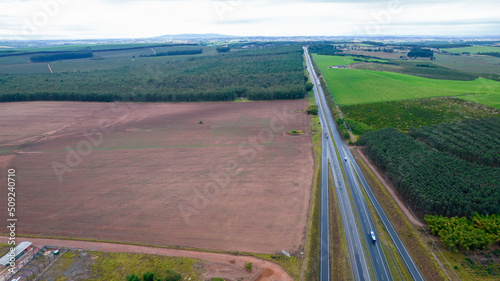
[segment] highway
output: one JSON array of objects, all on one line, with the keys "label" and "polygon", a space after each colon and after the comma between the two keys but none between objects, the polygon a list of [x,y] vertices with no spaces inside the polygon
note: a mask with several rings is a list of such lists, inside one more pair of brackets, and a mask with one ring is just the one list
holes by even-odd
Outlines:
[{"label": "highway", "polygon": [[[336,194],[338,199],[342,222],[347,243],[352,271],[355,280],[371,280],[363,249],[357,227],[355,221],[353,210],[348,196],[338,158],[336,156],[336,151],[330,137],[325,136],[331,136],[331,126],[327,125],[325,110],[323,104],[318,102],[318,113],[323,131],[325,133],[322,144],[323,148],[322,153],[322,189],[321,200],[322,204],[321,208],[320,231],[320,281],[330,280],[330,257],[329,232],[330,222],[329,218],[328,183],[328,159],[332,165],[330,166],[334,180]],[[306,49],[305,48],[307,64],[312,81],[313,80],[315,99],[320,102],[319,89],[317,79]]]},{"label": "highway", "polygon": [[[367,248],[373,270],[377,280],[392,280],[381,246],[379,242],[373,243],[369,234],[372,230],[378,236],[366,202],[363,197],[359,181],[364,189],[383,223],[414,280],[423,280],[419,271],[374,195],[349,149],[345,143],[336,125],[330,112],[323,92],[306,48],[304,48],[308,68],[314,87],[315,98],[317,102],[323,130],[334,138],[329,138],[327,155],[330,161],[338,199],[342,216],[342,220],[346,236],[353,274],[356,280],[370,280],[368,273],[367,265],[361,245],[355,241],[363,238]],[[360,224],[358,233],[353,213],[335,151],[334,142],[337,149],[337,153],[341,160],[350,189]]]}]

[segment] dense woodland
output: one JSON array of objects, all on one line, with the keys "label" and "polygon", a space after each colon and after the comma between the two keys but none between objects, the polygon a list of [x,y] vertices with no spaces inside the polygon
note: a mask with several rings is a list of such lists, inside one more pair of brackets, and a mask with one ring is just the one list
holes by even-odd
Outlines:
[{"label": "dense woodland", "polygon": [[496,215],[491,215],[481,216],[476,213],[469,219],[465,217],[454,217],[450,218],[438,216],[430,216],[428,214],[425,218],[433,235],[439,235],[447,248],[451,250],[464,250],[487,249],[488,247],[496,242],[500,243],[500,216]]},{"label": "dense woodland", "polygon": [[[114,69],[85,72],[21,75],[0,75],[0,102],[43,100],[97,101],[191,102],[198,101],[231,101],[238,97],[245,97],[254,100],[289,99],[303,98],[306,94],[305,87],[306,77],[304,76],[302,50],[300,44],[229,53],[213,56],[179,57],[178,59],[160,60],[156,63],[149,62],[134,67],[128,66]],[[142,58],[137,60],[145,59],[150,60],[155,58]]]},{"label": "dense woodland", "polygon": [[88,51],[83,51],[79,52],[67,52],[52,54],[45,55],[31,56],[30,61],[35,63],[48,62],[56,61],[60,60],[77,59],[87,58],[91,58],[93,57],[93,53]]},{"label": "dense woodland", "polygon": [[486,55],[496,57],[500,57],[500,52],[480,52],[477,54],[482,55]]},{"label": "dense woodland", "polygon": [[310,46],[309,45],[308,49],[310,53],[315,53],[321,55],[339,55],[337,54],[343,51],[338,49],[331,44],[314,44]]},{"label": "dense woodland", "polygon": [[432,58],[434,57],[434,53],[432,50],[428,49],[423,49],[419,47],[415,47],[409,52],[407,56],[410,57],[416,58],[417,57],[427,57]]},{"label": "dense woodland", "polygon": [[438,150],[447,152],[467,161],[489,166],[500,167],[500,118],[490,118],[492,119],[474,120],[466,120],[449,124],[444,124],[432,126],[425,126],[417,129],[413,128],[408,133],[413,137],[421,141]]},{"label": "dense woodland", "polygon": [[476,211],[480,214],[500,214],[500,169],[468,162],[458,157],[445,152],[434,149],[410,136],[391,128],[387,128],[376,132],[368,132],[360,138],[359,144],[366,146],[368,156],[381,168],[385,171],[385,175],[393,182],[398,191],[410,205],[417,209],[417,213],[421,216],[425,214],[449,216],[472,216]]}]

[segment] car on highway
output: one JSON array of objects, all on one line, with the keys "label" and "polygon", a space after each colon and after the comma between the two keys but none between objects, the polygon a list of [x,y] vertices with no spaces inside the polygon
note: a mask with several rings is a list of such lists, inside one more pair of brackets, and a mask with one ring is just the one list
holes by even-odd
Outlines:
[{"label": "car on highway", "polygon": [[328,135],[327,131],[325,134],[327,140],[329,138]]},{"label": "car on highway", "polygon": [[347,161],[347,157],[345,157],[345,161]]},{"label": "car on highway", "polygon": [[373,243],[377,242],[376,241],[375,233],[373,231],[369,231],[371,232],[369,233],[371,237]]}]

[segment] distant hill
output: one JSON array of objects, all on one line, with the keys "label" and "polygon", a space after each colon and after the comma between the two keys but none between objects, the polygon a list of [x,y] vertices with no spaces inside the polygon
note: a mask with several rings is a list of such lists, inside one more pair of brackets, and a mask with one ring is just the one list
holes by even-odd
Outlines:
[{"label": "distant hill", "polygon": [[152,38],[159,39],[167,39],[182,40],[186,40],[207,39],[226,39],[235,38],[238,36],[226,35],[219,34],[213,33],[208,33],[206,34],[187,34],[169,35],[165,35],[154,37]]}]

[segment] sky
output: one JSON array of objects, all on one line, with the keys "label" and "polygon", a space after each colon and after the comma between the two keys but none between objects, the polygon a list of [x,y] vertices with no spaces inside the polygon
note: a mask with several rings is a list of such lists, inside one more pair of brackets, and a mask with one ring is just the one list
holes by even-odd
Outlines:
[{"label": "sky", "polygon": [[277,0],[273,1],[255,0],[165,0],[161,1],[139,0],[0,0],[0,39],[26,40],[37,39],[95,39],[118,38],[144,38],[172,34],[192,34],[213,33],[242,36],[342,36],[416,35],[459,36],[500,35],[500,1],[496,0],[326,0]]}]

